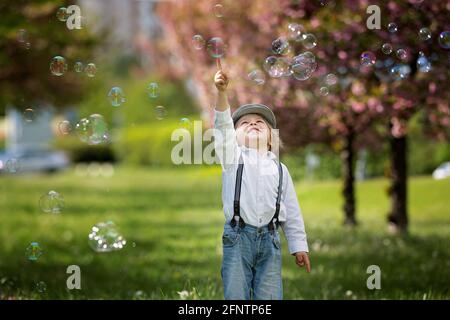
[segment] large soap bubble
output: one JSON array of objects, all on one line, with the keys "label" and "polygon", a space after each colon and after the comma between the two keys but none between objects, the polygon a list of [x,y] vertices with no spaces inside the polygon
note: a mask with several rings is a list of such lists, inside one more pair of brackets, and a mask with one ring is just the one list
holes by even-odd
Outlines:
[{"label": "large soap bubble", "polygon": [[47,193],[41,196],[39,203],[40,207],[43,212],[56,214],[61,213],[64,207],[64,200],[61,194],[53,190],[52,190]]},{"label": "large soap bubble", "polygon": [[76,132],[78,136],[82,141],[87,143],[93,145],[99,144],[108,140],[109,135],[106,121],[104,120],[103,116],[98,114],[94,114],[86,118],[84,118],[79,121],[76,126]]},{"label": "large soap bubble", "polygon": [[277,78],[290,75],[289,65],[289,61],[286,58],[282,57],[270,56],[268,57],[267,57],[264,63],[264,68],[271,77]]},{"label": "large soap bubble", "polygon": [[310,78],[317,67],[317,63],[316,62],[315,57],[312,53],[307,51],[307,52],[301,54],[293,58],[290,67],[291,72],[293,77],[298,80],[304,81]]},{"label": "large soap bubble", "polygon": [[64,57],[60,56],[56,56],[51,60],[50,65],[50,70],[53,75],[57,76],[61,76],[67,71],[68,67],[67,63]]},{"label": "large soap bubble", "polygon": [[94,251],[99,252],[107,252],[116,251],[122,249],[126,245],[126,241],[124,237],[120,234],[115,224],[110,221],[98,223],[92,227],[91,231],[88,236],[90,246]]},{"label": "large soap bubble", "polygon": [[220,37],[214,37],[209,40],[207,45],[207,49],[212,58],[222,58],[224,55],[226,50],[226,46],[223,41]]}]

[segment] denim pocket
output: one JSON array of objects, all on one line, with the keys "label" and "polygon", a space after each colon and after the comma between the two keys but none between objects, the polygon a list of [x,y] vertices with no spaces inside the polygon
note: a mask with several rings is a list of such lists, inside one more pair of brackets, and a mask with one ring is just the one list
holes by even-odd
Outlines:
[{"label": "denim pocket", "polygon": [[225,231],[222,237],[222,243],[224,247],[230,247],[234,246],[237,242],[239,237],[239,235],[237,232],[231,231]]}]

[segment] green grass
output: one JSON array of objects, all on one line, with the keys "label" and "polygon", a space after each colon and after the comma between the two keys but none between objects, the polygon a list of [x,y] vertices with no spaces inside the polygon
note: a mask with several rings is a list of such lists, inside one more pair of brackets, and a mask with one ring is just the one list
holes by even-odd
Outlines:
[{"label": "green grass", "polygon": [[[112,178],[90,178],[77,176],[73,170],[57,175],[1,176],[0,211],[0,298],[35,299],[131,299],[141,290],[144,298],[167,299],[179,299],[178,291],[186,290],[192,293],[188,298],[219,299],[223,298],[220,275],[222,225],[220,171],[215,167],[207,169],[203,168],[149,170],[118,168]],[[355,231],[342,228],[340,181],[298,182],[296,186],[308,233],[313,271],[310,275],[297,267],[289,253],[283,236],[283,282],[285,299],[449,299],[450,267],[450,180],[434,181],[427,177],[410,178],[410,232],[407,237],[388,234],[386,220],[389,204],[385,191],[389,181],[378,179],[357,184],[359,226]],[[123,250],[110,253],[96,253],[88,245],[87,236],[93,224],[107,220],[114,221],[128,242]],[[38,205],[39,197],[50,190],[56,190],[64,196],[66,206],[62,214],[54,215],[41,212]],[[66,267],[72,264],[81,266],[82,290],[66,290]],[[366,286],[366,270],[369,265],[378,265],[381,269],[381,290],[368,290]],[[25,257],[25,249],[31,241],[38,241],[46,251],[37,262],[30,262]],[[39,293],[34,288],[37,281],[44,281],[47,285],[46,293]]]}]

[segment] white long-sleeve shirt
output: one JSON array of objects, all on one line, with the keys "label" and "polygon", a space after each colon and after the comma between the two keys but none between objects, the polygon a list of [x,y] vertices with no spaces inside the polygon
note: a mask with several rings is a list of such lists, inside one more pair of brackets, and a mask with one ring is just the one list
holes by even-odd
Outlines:
[{"label": "white long-sleeve shirt", "polygon": [[[269,151],[262,155],[255,149],[248,148],[244,146],[238,146],[233,122],[229,108],[222,112],[215,110],[215,117],[214,126],[216,130],[215,135],[215,150],[222,166],[222,197],[224,214],[227,222],[231,221],[234,214],[233,208],[237,167],[241,155],[244,165],[242,179],[240,203],[240,215],[246,223],[258,227],[268,225],[274,215],[279,181],[278,167],[275,154]],[[289,252],[293,254],[300,251],[308,252],[307,238],[303,220],[292,179],[286,166],[282,163],[283,175],[283,182],[279,216],[279,221],[287,239]]]}]

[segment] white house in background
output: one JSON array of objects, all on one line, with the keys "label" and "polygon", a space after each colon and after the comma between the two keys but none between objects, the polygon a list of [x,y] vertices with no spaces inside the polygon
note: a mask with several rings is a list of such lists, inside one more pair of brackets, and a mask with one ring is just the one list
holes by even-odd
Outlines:
[{"label": "white house in background", "polygon": [[36,151],[34,150],[42,151],[49,150],[54,137],[52,132],[51,123],[53,116],[53,112],[48,108],[38,112],[31,116],[33,121],[26,121],[22,113],[15,109],[9,107],[7,111],[6,144],[6,151],[12,153],[21,153],[25,151]]},{"label": "white house in background", "polygon": [[26,121],[22,113],[17,110],[12,108],[8,108],[6,114],[6,139],[5,152],[0,154],[0,173],[12,173],[38,171],[45,171],[50,172],[62,169],[69,165],[69,161],[66,155],[62,152],[52,151],[52,145],[54,138],[51,126],[54,113],[48,108],[44,108],[39,111]]}]

